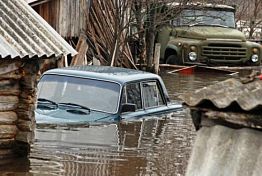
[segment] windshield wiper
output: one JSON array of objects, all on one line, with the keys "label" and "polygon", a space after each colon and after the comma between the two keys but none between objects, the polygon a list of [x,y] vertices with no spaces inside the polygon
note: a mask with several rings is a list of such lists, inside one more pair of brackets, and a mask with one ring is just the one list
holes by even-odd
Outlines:
[{"label": "windshield wiper", "polygon": [[89,108],[85,106],[73,103],[60,103],[57,105],[67,106],[72,108],[76,108],[83,109],[90,111],[90,108]]},{"label": "windshield wiper", "polygon": [[55,102],[51,100],[43,98],[38,98],[37,101],[37,105],[38,103],[37,107],[40,108],[44,107],[53,108],[53,105],[55,109],[56,108],[58,107],[58,104]]},{"label": "windshield wiper", "polygon": [[228,26],[220,24],[209,24],[212,26],[216,26],[220,27],[229,28]]},{"label": "windshield wiper", "polygon": [[191,27],[199,25],[207,25],[203,22],[198,22],[196,23],[190,24],[187,26]]}]

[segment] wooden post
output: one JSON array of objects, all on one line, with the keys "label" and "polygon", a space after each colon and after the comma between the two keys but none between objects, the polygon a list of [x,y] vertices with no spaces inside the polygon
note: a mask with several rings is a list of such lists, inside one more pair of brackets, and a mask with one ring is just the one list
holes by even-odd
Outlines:
[{"label": "wooden post", "polygon": [[92,60],[93,64],[93,65],[97,65],[100,66],[101,64],[99,60],[94,57],[93,58],[93,62]]},{"label": "wooden post", "polygon": [[157,75],[159,72],[159,66],[160,54],[161,44],[160,43],[156,43],[155,46],[154,61],[154,71]]},{"label": "wooden post", "polygon": [[114,66],[115,59],[118,45],[118,41],[116,39],[116,41],[113,53],[111,62],[110,66]]},{"label": "wooden post", "polygon": [[20,91],[19,100],[16,111],[18,118],[16,126],[17,126],[17,134],[15,138],[16,142],[15,149],[16,154],[23,155],[27,155],[30,149],[30,145],[33,141],[34,140],[35,118],[34,109],[35,111],[36,94],[37,80],[37,74],[39,70],[39,64],[38,60],[33,60],[31,61],[25,61],[24,60],[22,70],[23,68],[23,74],[20,80],[19,79]]},{"label": "wooden post", "polygon": [[85,57],[89,47],[86,41],[87,37],[85,35],[81,35],[77,44],[76,49],[78,52],[79,53],[75,56],[74,56],[70,65],[71,66],[81,65],[85,65]]},{"label": "wooden post", "polygon": [[57,62],[57,66],[58,68],[62,68],[65,67],[65,58],[63,55]]}]

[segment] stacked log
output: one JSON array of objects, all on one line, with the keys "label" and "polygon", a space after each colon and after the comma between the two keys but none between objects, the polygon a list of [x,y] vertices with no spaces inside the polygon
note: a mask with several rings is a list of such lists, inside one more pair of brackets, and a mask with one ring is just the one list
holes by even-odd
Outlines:
[{"label": "stacked log", "polygon": [[12,149],[14,146],[15,142],[15,138],[18,130],[16,125],[18,117],[15,111],[19,101],[20,88],[19,85],[19,80],[21,76],[19,69],[22,64],[21,62],[9,63],[11,62],[1,62],[0,65],[0,158],[6,158],[10,157],[14,154]]},{"label": "stacked log", "polygon": [[[23,148],[23,154],[27,154],[29,146],[32,141],[32,135],[34,131],[34,109],[36,81],[35,74],[38,68],[36,63],[24,63],[20,61],[1,61],[0,66],[0,158],[8,158],[12,157],[16,154],[16,150],[18,145],[22,144]],[[24,149],[26,146],[26,152]]]}]

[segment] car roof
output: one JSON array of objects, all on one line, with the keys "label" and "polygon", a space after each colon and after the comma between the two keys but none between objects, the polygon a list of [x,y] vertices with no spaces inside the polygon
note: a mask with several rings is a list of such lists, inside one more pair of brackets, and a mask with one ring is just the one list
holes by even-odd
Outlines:
[{"label": "car roof", "polygon": [[73,67],[68,67],[53,69],[47,71],[43,74],[52,74],[65,75],[81,77],[92,78],[106,80],[116,82],[121,84],[125,84],[126,82],[130,82],[138,80],[151,79],[157,79],[161,81],[161,79],[158,75],[142,71],[137,70],[118,67],[102,66],[75,66]]}]

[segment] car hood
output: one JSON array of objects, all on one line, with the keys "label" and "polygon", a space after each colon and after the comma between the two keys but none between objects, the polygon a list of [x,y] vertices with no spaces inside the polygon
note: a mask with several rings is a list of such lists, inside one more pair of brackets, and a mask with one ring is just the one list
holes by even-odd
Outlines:
[{"label": "car hood", "polygon": [[86,110],[66,110],[62,109],[48,110],[36,109],[35,111],[36,123],[39,124],[80,124],[96,122],[107,121],[113,121],[117,119],[117,115],[101,112],[91,110],[90,112]]},{"label": "car hood", "polygon": [[198,39],[203,39],[201,40],[210,39],[220,39],[233,40],[237,40],[246,41],[246,39],[243,33],[242,32],[232,28],[217,27],[211,26],[213,27],[203,26],[196,26],[192,27],[177,27],[176,29],[176,33],[177,37],[187,38]]}]

